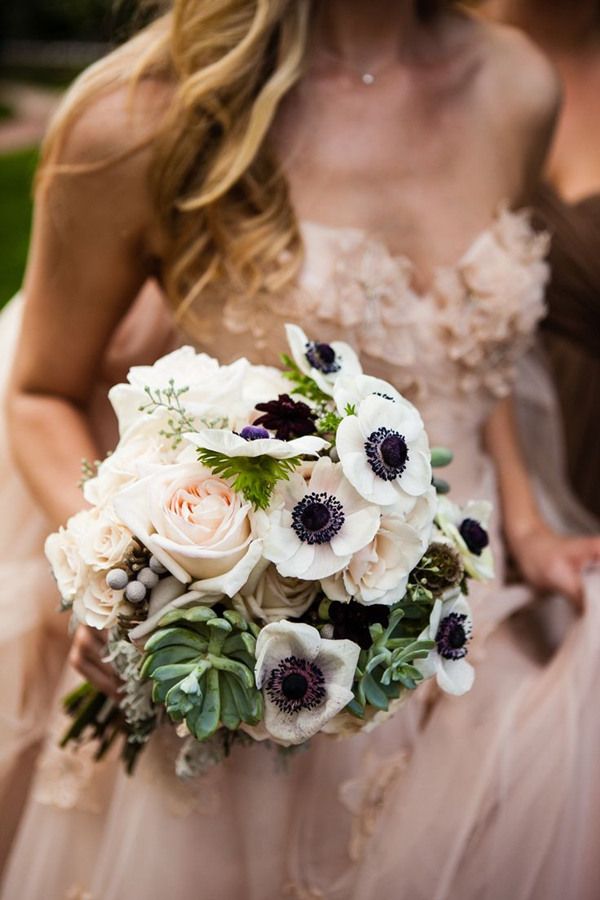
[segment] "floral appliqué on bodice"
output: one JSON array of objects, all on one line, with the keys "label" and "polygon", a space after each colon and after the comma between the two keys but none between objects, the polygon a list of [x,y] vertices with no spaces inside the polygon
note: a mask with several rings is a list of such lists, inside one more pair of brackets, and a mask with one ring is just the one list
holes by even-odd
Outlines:
[{"label": "floral appliqu\u00e9 on bodice", "polygon": [[544,295],[548,274],[548,235],[534,232],[527,211],[512,212],[504,206],[455,265],[438,267],[426,292],[416,289],[414,267],[406,257],[393,255],[384,243],[356,228],[339,228],[304,222],[305,261],[298,288],[285,298],[264,297],[258,300],[228,299],[223,310],[224,345],[248,340],[248,330],[262,362],[276,363],[276,349],[284,345],[280,333],[284,321],[298,321],[310,336],[322,340],[337,338],[351,343],[360,353],[366,371],[388,379],[419,403],[431,393],[462,394],[480,391],[492,398],[509,394],[517,361],[527,348],[536,325],[544,313]]}]

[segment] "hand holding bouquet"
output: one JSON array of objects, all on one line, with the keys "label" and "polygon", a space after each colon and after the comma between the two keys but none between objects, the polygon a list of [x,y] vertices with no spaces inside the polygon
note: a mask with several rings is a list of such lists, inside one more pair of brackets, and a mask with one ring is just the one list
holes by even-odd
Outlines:
[{"label": "hand holding bouquet", "polygon": [[472,623],[465,590],[469,578],[491,578],[492,564],[487,532],[490,505],[472,502],[462,510],[443,496],[448,485],[432,477],[432,468],[450,462],[448,450],[431,450],[419,411],[386,382],[364,374],[351,346],[310,341],[297,326],[286,326],[290,349],[283,371],[239,360],[227,367],[187,346],[159,360],[154,366],[136,368],[109,395],[119,421],[120,443],[83,484],[89,507],[48,538],[46,549],[66,608],[70,608],[76,622],[109,631],[108,656],[124,684],[119,704],[85,684],[64,701],[74,721],[64,740],[96,738],[100,756],[117,736],[124,735],[123,754],[129,768],[156,727],[172,721],[182,739],[179,773],[192,774],[221,759],[235,741],[268,739],[282,746],[300,745],[319,732],[348,733],[377,725],[421,682],[434,676],[441,689],[458,695],[470,689],[474,672],[466,658]]}]

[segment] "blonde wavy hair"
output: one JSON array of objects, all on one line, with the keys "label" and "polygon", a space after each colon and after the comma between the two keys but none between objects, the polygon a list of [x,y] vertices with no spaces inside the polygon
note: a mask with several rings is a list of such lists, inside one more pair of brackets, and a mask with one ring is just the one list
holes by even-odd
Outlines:
[{"label": "blonde wavy hair", "polygon": [[[153,146],[151,184],[156,208],[170,241],[162,276],[165,289],[179,320],[193,316],[198,297],[208,288],[225,293],[240,292],[252,296],[261,292],[276,293],[295,279],[302,257],[302,245],[285,178],[269,145],[269,134],[279,103],[302,76],[312,8],[319,0],[173,0],[151,25],[89,69],[75,82],[50,130],[43,149],[41,175],[45,183],[61,173],[73,172],[73,167],[60,166],[61,149],[75,120],[96,98],[119,87],[128,87],[131,96],[143,79],[158,79],[171,87],[168,110],[149,139]],[[419,13],[424,19],[433,15],[445,0],[420,0]],[[126,152],[137,152],[139,144]],[[111,165],[114,158],[99,164]]]}]

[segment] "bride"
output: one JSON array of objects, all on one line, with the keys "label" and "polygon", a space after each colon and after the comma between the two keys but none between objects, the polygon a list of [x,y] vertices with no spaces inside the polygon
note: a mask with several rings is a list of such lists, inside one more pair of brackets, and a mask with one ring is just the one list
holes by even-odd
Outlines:
[{"label": "bride", "polygon": [[[489,24],[440,0],[177,0],[169,13],[81,77],[70,93],[49,134],[37,188],[37,210],[22,307],[15,305],[3,325],[7,348],[22,319],[8,394],[8,426],[14,462],[36,504],[14,489],[16,475],[5,462],[2,502],[11,525],[3,545],[2,614],[9,623],[3,692],[11,705],[1,772],[10,779],[15,753],[32,744],[48,716],[56,657],[40,637],[57,597],[48,584],[39,549],[44,530],[63,522],[83,505],[77,484],[82,457],[93,462],[115,439],[103,396],[134,362],[149,361],[185,340],[227,362],[242,354],[255,362],[276,363],[285,321],[296,321],[316,340],[344,339],[358,348],[367,371],[388,379],[420,406],[433,442],[449,443],[457,453],[449,474],[455,500],[486,496],[497,505],[492,531],[498,575],[493,585],[475,592],[477,681],[472,693],[457,701],[424,691],[376,731],[340,742],[320,737],[281,772],[266,747],[244,750],[201,779],[183,785],[173,780],[170,732],[157,734],[131,780],[111,761],[95,764],[86,750],[58,751],[62,719],[53,713],[4,880],[4,900],[49,898],[210,900],[302,898],[516,900],[597,897],[600,776],[596,762],[600,730],[596,700],[600,666],[600,577],[583,569],[600,555],[600,540],[560,537],[540,517],[518,446],[509,397],[514,368],[543,312],[547,238],[533,232],[524,211],[546,153],[558,105],[557,80],[544,58],[517,31]],[[99,635],[79,629],[69,658],[78,671],[106,691],[116,690]],[[550,641],[541,593],[560,593],[576,607]],[[508,556],[522,582],[506,582]]]}]

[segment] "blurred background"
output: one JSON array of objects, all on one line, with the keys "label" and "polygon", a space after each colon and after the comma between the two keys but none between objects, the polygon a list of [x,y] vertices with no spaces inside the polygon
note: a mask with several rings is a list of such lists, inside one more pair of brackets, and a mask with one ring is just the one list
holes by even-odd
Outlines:
[{"label": "blurred background", "polygon": [[65,88],[80,71],[129,35],[138,0],[3,0],[0,9],[0,306],[7,302],[20,286],[27,249],[31,212],[31,184],[36,163],[39,144],[49,119]]}]

